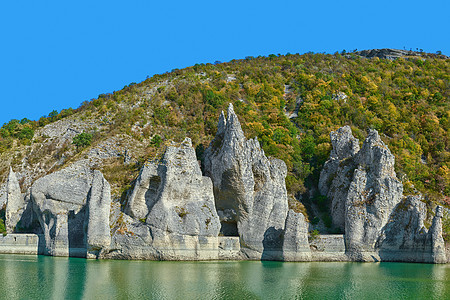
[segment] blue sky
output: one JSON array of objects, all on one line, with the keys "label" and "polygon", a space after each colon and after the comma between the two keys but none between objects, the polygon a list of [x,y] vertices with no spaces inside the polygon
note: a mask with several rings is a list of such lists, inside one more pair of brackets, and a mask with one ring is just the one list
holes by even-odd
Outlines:
[{"label": "blue sky", "polygon": [[84,101],[97,97],[100,93],[113,92],[132,82],[140,82],[148,76],[200,63],[223,61],[251,56],[292,53],[302,53],[310,51],[332,53],[343,50],[382,48],[421,48],[428,52],[440,50],[445,54],[450,55],[450,38],[449,1],[303,1],[145,1],[141,0],[115,1],[52,1],[18,0],[14,1],[0,1],[0,99],[1,103],[0,124],[10,120],[23,118],[36,119],[53,111],[69,107],[76,108]]}]

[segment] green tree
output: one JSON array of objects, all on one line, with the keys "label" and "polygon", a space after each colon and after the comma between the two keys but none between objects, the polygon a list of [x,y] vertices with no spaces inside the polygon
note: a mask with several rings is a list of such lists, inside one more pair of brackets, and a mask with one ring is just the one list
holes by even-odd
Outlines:
[{"label": "green tree", "polygon": [[20,132],[19,131],[18,138],[21,139],[26,139],[31,140],[33,138],[34,134],[34,130],[29,126],[24,126]]}]

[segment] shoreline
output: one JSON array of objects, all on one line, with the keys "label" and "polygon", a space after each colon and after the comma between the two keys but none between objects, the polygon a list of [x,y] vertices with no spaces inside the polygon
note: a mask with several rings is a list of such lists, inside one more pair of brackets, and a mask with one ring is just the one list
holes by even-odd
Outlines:
[{"label": "shoreline", "polygon": [[[45,254],[45,240],[43,234],[9,234],[0,236],[0,254],[31,255],[36,255],[60,257],[68,257],[103,260],[124,260],[147,261],[265,261],[294,262],[363,262],[372,263],[387,262],[410,263],[425,263],[436,264],[430,259],[423,259],[423,255],[428,253],[416,253],[412,255],[406,251],[400,252],[392,253],[384,258],[380,257],[380,253],[372,252],[364,252],[360,258],[352,257],[352,254],[345,251],[344,235],[320,235],[310,242],[311,252],[307,252],[283,253],[283,250],[271,251],[265,257],[259,258],[246,257],[239,246],[238,237],[217,237],[219,244],[227,240],[234,240],[233,243],[227,243],[232,246],[227,249],[216,248],[217,244],[208,244],[209,248],[204,250],[188,248],[166,249],[173,252],[175,255],[157,257],[153,256],[151,246],[146,249],[141,249],[140,255],[136,253],[132,253],[127,255],[111,255],[112,251],[96,258],[89,257],[86,248],[75,248],[50,255]],[[450,247],[448,243],[446,251],[448,254]],[[202,255],[203,250],[207,255]]]}]

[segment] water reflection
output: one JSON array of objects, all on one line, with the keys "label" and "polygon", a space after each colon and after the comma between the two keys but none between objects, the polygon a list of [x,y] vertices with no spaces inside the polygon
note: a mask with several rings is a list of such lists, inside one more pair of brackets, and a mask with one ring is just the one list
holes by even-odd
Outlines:
[{"label": "water reflection", "polygon": [[0,270],[3,278],[0,282],[0,299],[156,299],[331,299],[362,299],[423,298],[450,299],[450,266],[440,265],[390,263],[314,263],[248,262],[178,262],[100,261],[71,258],[57,258],[40,256],[0,255]]},{"label": "water reflection", "polygon": [[51,264],[53,276],[54,277],[53,284],[52,295],[52,299],[64,299],[65,297],[66,287],[68,286],[69,282],[68,280],[69,260],[68,258],[59,258],[57,263],[53,263]]},{"label": "water reflection", "polygon": [[448,284],[450,281],[450,266],[448,265],[439,265],[432,269],[432,276],[431,278],[434,283],[433,285],[433,289],[432,293],[436,296],[436,299],[445,299],[445,295],[449,295],[450,293],[450,285]]}]

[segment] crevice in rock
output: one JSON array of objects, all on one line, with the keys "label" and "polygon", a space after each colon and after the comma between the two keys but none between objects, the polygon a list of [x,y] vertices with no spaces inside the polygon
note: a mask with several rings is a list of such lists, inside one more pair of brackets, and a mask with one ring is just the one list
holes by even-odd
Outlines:
[{"label": "crevice in rock", "polygon": [[221,224],[220,235],[225,236],[231,236],[238,237],[239,235],[237,224],[237,222],[231,222],[221,221]]}]

